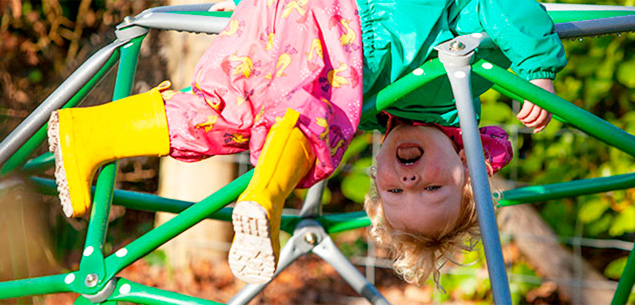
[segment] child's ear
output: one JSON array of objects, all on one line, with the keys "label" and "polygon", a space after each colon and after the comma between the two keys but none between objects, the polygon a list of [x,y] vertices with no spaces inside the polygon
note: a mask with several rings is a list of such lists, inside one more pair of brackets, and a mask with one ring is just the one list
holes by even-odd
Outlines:
[{"label": "child's ear", "polygon": [[469,170],[467,162],[466,154],[464,149],[460,149],[458,153],[459,157],[462,162],[464,166],[465,175],[468,176],[469,176]]},{"label": "child's ear", "polygon": [[459,156],[461,161],[462,161],[465,167],[467,168],[467,159],[465,154],[465,150],[464,149],[460,149],[458,153]]}]

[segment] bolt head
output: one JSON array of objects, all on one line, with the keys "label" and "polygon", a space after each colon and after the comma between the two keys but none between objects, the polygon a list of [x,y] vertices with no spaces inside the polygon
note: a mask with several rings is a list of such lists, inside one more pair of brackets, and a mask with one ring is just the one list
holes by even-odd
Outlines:
[{"label": "bolt head", "polygon": [[96,286],[97,283],[99,278],[98,277],[95,273],[92,273],[87,275],[85,281],[85,285],[88,287],[92,287]]},{"label": "bolt head", "polygon": [[456,40],[451,43],[450,44],[450,50],[457,51],[465,49],[465,45],[461,42],[457,40]]},{"label": "bolt head", "polygon": [[316,234],[311,232],[309,232],[305,234],[304,239],[306,242],[312,245],[316,245],[318,243],[318,239]]}]

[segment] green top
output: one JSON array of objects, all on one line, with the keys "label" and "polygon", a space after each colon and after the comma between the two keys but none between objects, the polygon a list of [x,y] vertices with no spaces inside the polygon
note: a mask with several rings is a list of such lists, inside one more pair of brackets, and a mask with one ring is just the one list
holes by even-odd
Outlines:
[{"label": "green top", "polygon": [[[554,29],[553,23],[542,5],[532,0],[357,0],[360,12],[364,58],[364,96],[369,97],[421,65],[428,59],[436,56],[433,46],[457,36],[473,33],[487,32],[500,50],[482,50],[477,54],[500,66],[509,67],[521,77],[527,80],[545,78],[553,79],[556,73],[567,64],[562,44]],[[448,126],[458,126],[458,116],[447,77],[442,76],[402,98],[385,111],[400,117]],[[472,78],[472,94],[477,97],[491,87],[491,83],[473,73]],[[361,123],[360,128],[367,129],[384,128],[375,118]],[[480,115],[480,102],[475,98],[475,109]]]}]

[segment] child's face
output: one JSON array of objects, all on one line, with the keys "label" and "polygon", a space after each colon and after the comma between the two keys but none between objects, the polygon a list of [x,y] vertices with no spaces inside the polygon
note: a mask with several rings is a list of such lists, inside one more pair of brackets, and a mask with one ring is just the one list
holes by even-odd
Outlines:
[{"label": "child's face", "polygon": [[386,137],[377,157],[377,170],[376,181],[379,193],[382,199],[385,217],[392,227],[398,230],[410,231],[432,237],[437,235],[446,228],[454,226],[460,212],[464,185],[466,181],[466,168],[462,151],[457,153],[453,142],[440,130],[432,126],[414,126],[406,124],[401,124],[394,127]]}]

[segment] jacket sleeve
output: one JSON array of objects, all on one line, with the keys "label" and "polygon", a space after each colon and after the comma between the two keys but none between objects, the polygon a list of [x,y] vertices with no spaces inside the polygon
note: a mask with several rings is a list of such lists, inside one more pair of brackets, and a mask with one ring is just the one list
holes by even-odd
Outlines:
[{"label": "jacket sleeve", "polygon": [[478,0],[479,22],[494,42],[511,62],[511,69],[521,77],[527,80],[536,79],[554,79],[556,75],[567,63],[563,46],[560,39],[556,33],[553,22],[547,13],[543,5],[533,0]]}]

